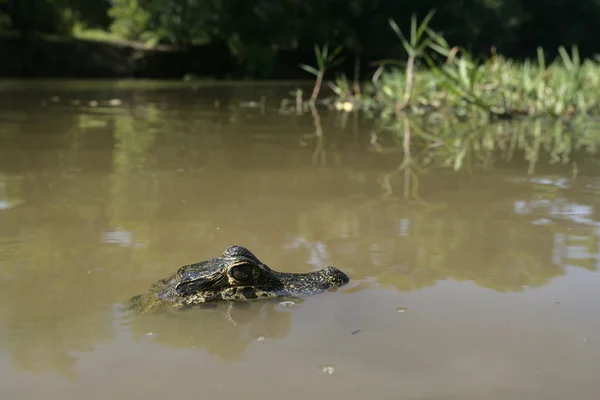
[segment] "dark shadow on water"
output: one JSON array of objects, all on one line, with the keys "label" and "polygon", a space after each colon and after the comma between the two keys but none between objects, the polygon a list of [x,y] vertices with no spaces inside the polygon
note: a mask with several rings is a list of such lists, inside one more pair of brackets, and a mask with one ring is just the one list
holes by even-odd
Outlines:
[{"label": "dark shadow on water", "polygon": [[302,302],[302,298],[293,300],[259,300],[240,303],[229,303],[221,302],[208,306],[190,308],[176,311],[170,310],[154,314],[143,315],[127,312],[123,324],[132,334],[134,342],[148,341],[177,348],[196,349],[203,349],[225,361],[236,361],[241,359],[251,343],[283,338],[289,333],[291,325],[291,313],[294,307]]}]

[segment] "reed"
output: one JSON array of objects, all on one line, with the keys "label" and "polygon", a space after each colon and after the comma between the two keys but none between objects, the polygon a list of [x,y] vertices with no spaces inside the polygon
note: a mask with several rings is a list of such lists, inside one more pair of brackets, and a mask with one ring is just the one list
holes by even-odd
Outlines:
[{"label": "reed", "polygon": [[330,85],[336,96],[335,103],[342,104],[351,103],[353,107],[374,112],[383,117],[397,116],[399,112],[414,114],[440,113],[461,118],[506,119],[525,117],[545,117],[567,119],[582,115],[598,115],[600,110],[600,57],[584,60],[580,58],[577,46],[571,48],[559,47],[559,57],[549,62],[542,49],[538,48],[536,58],[518,62],[499,55],[493,47],[487,59],[476,59],[463,47],[450,45],[442,35],[431,29],[429,25],[434,13],[430,12],[419,24],[414,14],[411,20],[411,32],[407,37],[393,20],[388,21],[407,52],[407,60],[381,60],[370,82],[363,84],[361,96],[356,96],[348,89],[351,85],[345,77],[339,78]]}]

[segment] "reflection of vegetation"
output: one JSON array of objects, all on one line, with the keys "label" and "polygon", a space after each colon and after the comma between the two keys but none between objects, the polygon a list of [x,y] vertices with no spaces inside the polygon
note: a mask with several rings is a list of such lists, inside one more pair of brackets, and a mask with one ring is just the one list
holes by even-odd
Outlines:
[{"label": "reflection of vegetation", "polygon": [[[498,161],[508,163],[515,161],[515,154],[521,152],[528,165],[527,173],[533,174],[540,158],[546,158],[550,164],[572,164],[573,171],[577,170],[576,159],[585,148],[593,155],[600,144],[600,135],[592,129],[576,129],[577,120],[568,126],[561,122],[524,121],[519,124],[504,122],[481,126],[472,121],[460,123],[424,118],[420,120],[401,116],[391,128],[381,129],[373,137],[370,143],[374,152],[387,155],[404,154],[398,168],[381,176],[380,180],[386,197],[394,196],[392,181],[398,175],[402,174],[404,198],[415,200],[421,209],[404,220],[396,221],[397,225],[410,224],[407,235],[411,244],[420,249],[420,254],[410,263],[386,268],[377,281],[393,285],[400,290],[410,290],[430,285],[442,279],[470,280],[482,286],[499,291],[518,291],[527,286],[539,286],[564,273],[562,268],[553,261],[550,252],[543,256],[531,256],[530,249],[543,243],[539,226],[531,225],[521,226],[517,236],[513,231],[507,232],[507,242],[491,239],[485,226],[468,226],[451,217],[439,218],[420,224],[419,221],[443,211],[449,213],[453,205],[448,202],[428,202],[419,195],[419,179],[433,170],[448,167],[460,172],[465,167],[472,176],[479,169],[492,170]],[[299,222],[299,232],[306,246],[311,249],[313,226],[321,227],[318,221],[340,212],[338,204],[311,211],[315,219],[303,215]],[[360,231],[361,223],[355,211],[349,215],[344,215],[340,223],[327,227],[342,230],[331,232],[320,227],[319,236],[322,240],[338,237],[347,237],[353,231]],[[558,186],[533,186],[539,197],[555,202],[562,194]],[[489,247],[488,241],[495,242],[494,247],[501,249],[496,257],[489,258],[489,253],[469,252],[464,249]],[[311,107],[319,138],[324,136],[323,129],[317,108]],[[481,212],[493,212],[497,199],[480,200],[480,204],[485,205]],[[555,230],[548,228],[549,238],[542,247],[552,249]],[[593,265],[597,258],[591,257],[572,264]],[[590,229],[587,237],[590,243],[597,243],[598,236]],[[371,205],[384,208],[390,202],[378,202]],[[520,236],[529,237],[537,236],[535,243],[524,239]],[[450,236],[442,235],[448,229],[447,222],[451,222]],[[321,152],[322,143],[317,141],[316,152]],[[369,254],[370,249],[358,250]],[[352,252],[350,257],[356,257],[358,253]],[[483,255],[484,259],[470,259]],[[589,248],[589,254],[598,254]],[[531,228],[531,234],[524,233]],[[382,250],[378,241],[378,251]]]},{"label": "reflection of vegetation", "polygon": [[539,163],[564,166],[574,173],[578,170],[577,161],[587,154],[595,154],[600,145],[600,126],[578,121],[566,124],[560,121],[527,120],[518,122],[499,122],[489,125],[480,125],[472,121],[462,122],[424,118],[412,118],[408,124],[406,118],[402,118],[398,121],[389,123],[378,130],[371,143],[373,151],[381,153],[405,153],[405,162],[418,166],[417,170],[426,171],[441,168],[451,168],[456,171],[464,171],[472,173],[478,169],[493,169],[495,165],[523,160],[527,162],[527,173],[532,174]]},{"label": "reflection of vegetation", "polygon": [[[518,292],[525,286],[541,286],[575,266],[595,271],[598,260],[598,188],[585,175],[597,176],[597,163],[589,168],[587,154],[596,154],[598,135],[582,122],[499,122],[487,125],[428,116],[379,121],[370,140],[362,132],[371,128],[355,113],[343,115],[311,109],[313,119],[237,108],[219,112],[178,100],[179,92],[167,92],[160,103],[175,104],[173,108],[129,107],[118,114],[76,119],[87,135],[75,135],[72,129],[53,129],[51,119],[41,127],[47,144],[36,142],[35,152],[12,140],[0,152],[0,167],[19,177],[6,191],[23,204],[0,212],[0,342],[18,366],[31,370],[54,369],[66,375],[73,373],[77,355],[113,338],[114,307],[180,265],[218,251],[233,240],[268,253],[273,267],[292,270],[332,263],[349,272],[354,281],[373,282],[403,291],[417,290],[447,279],[466,281],[500,292]],[[129,325],[137,338],[152,331],[151,339],[177,347],[202,347],[226,360],[238,359],[257,337],[278,338],[287,335],[292,315],[266,305],[257,304],[228,310],[213,310],[131,319]],[[291,130],[294,140],[306,131],[316,131],[316,149],[292,146],[282,133]],[[554,170],[563,180],[535,181],[541,170]],[[3,161],[16,149],[22,158]],[[565,174],[565,170],[578,172],[574,179]],[[311,167],[314,153],[320,168]],[[14,129],[32,128],[25,122]],[[511,167],[500,171],[495,168],[503,164]]]},{"label": "reflection of vegetation", "polygon": [[140,190],[137,185],[147,186],[150,182],[150,193],[154,192],[152,189],[151,180],[136,180],[134,177],[143,171],[148,161],[148,153],[159,130],[155,125],[160,115],[149,107],[145,113],[143,120],[130,116],[119,117],[115,122],[114,133],[115,141],[114,172],[111,178],[112,206],[112,226],[117,229],[129,226],[141,215],[151,214],[156,210],[157,205],[152,196],[148,197],[144,196],[138,197],[136,193],[143,193],[148,196],[148,190]]},{"label": "reflection of vegetation", "polygon": [[[524,286],[540,286],[548,283],[552,278],[562,275],[566,265],[578,266],[579,262],[571,263],[567,254],[560,260],[553,259],[554,243],[557,234],[573,237],[569,232],[571,224],[555,221],[548,225],[539,226],[528,222],[526,214],[517,219],[512,213],[510,198],[503,202],[496,202],[492,199],[480,199],[476,202],[464,201],[473,194],[469,192],[450,204],[449,209],[443,212],[409,208],[402,212],[390,204],[380,203],[377,208],[364,209],[361,213],[347,211],[342,214],[340,205],[326,206],[300,214],[296,237],[304,239],[293,247],[306,248],[308,258],[315,258],[309,254],[315,251],[313,243],[337,243],[344,238],[338,251],[334,246],[327,249],[333,259],[321,258],[322,263],[334,261],[337,265],[357,266],[349,270],[352,278],[358,280],[371,277],[383,285],[390,285],[402,291],[413,290],[435,284],[438,280],[451,279],[462,281],[471,281],[480,286],[502,292],[521,291]],[[600,238],[593,229],[586,231],[586,238],[592,243]],[[590,261],[597,262],[597,253],[585,250],[584,254],[591,255]],[[337,215],[335,223],[322,224],[324,220],[331,221],[333,215]],[[488,215],[494,215],[495,221],[490,221]]]},{"label": "reflection of vegetation", "polygon": [[204,309],[195,309],[143,316],[139,315],[130,315],[128,323],[137,341],[147,336],[154,341],[179,348],[203,348],[225,360],[232,361],[240,359],[251,343],[266,339],[280,339],[288,334],[290,327],[290,315],[288,311],[278,309],[279,301],[258,301],[249,303],[220,304]]},{"label": "reflection of vegetation", "polygon": [[[96,251],[94,245],[83,238],[80,230],[72,232],[65,220],[52,230],[42,224],[37,229],[24,225],[22,218],[21,227],[24,231],[24,237],[14,239],[21,243],[14,251],[3,252],[0,267],[4,278],[0,286],[4,305],[0,312],[9,331],[4,337],[12,355],[14,363],[26,369],[37,372],[57,370],[66,375],[73,375],[76,361],[76,353],[90,351],[94,345],[110,339],[113,335],[110,323],[110,303],[103,303],[99,300],[119,295],[110,282],[111,274],[99,273],[99,265],[94,264]],[[47,217],[47,213],[37,213],[29,208],[26,215],[33,221]]]},{"label": "reflection of vegetation", "polygon": [[22,203],[23,201],[21,197],[22,189],[22,182],[19,178],[10,177],[0,173],[0,210],[5,209],[12,208]]}]

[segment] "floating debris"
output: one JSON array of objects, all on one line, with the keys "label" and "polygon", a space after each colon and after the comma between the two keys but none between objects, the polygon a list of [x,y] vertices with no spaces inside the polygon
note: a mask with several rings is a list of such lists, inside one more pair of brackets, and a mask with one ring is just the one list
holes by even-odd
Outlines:
[{"label": "floating debris", "polygon": [[406,309],[408,308],[403,307],[399,307],[395,309],[397,310],[396,311],[400,313],[402,313],[408,310]]},{"label": "floating debris", "polygon": [[322,372],[326,374],[331,375],[334,373],[335,369],[335,367],[331,365],[322,365],[320,368]]},{"label": "floating debris", "polygon": [[551,220],[547,218],[540,218],[530,222],[534,225],[551,225],[555,223]]},{"label": "floating debris", "polygon": [[283,301],[279,303],[279,305],[286,308],[293,307],[297,304],[293,301]]}]

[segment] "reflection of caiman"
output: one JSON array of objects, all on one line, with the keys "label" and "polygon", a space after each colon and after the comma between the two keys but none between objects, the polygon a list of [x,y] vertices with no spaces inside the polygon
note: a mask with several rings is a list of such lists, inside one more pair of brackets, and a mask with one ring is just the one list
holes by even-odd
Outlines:
[{"label": "reflection of caiman", "polygon": [[349,282],[348,276],[336,268],[331,266],[317,271],[305,273],[284,273],[274,271],[264,264],[246,248],[239,246],[230,246],[221,256],[197,263],[181,267],[174,275],[156,282],[146,293],[131,298],[131,307],[143,313],[152,309],[175,308],[198,305],[220,300],[233,301],[280,297],[300,297],[307,296],[343,286]]}]

